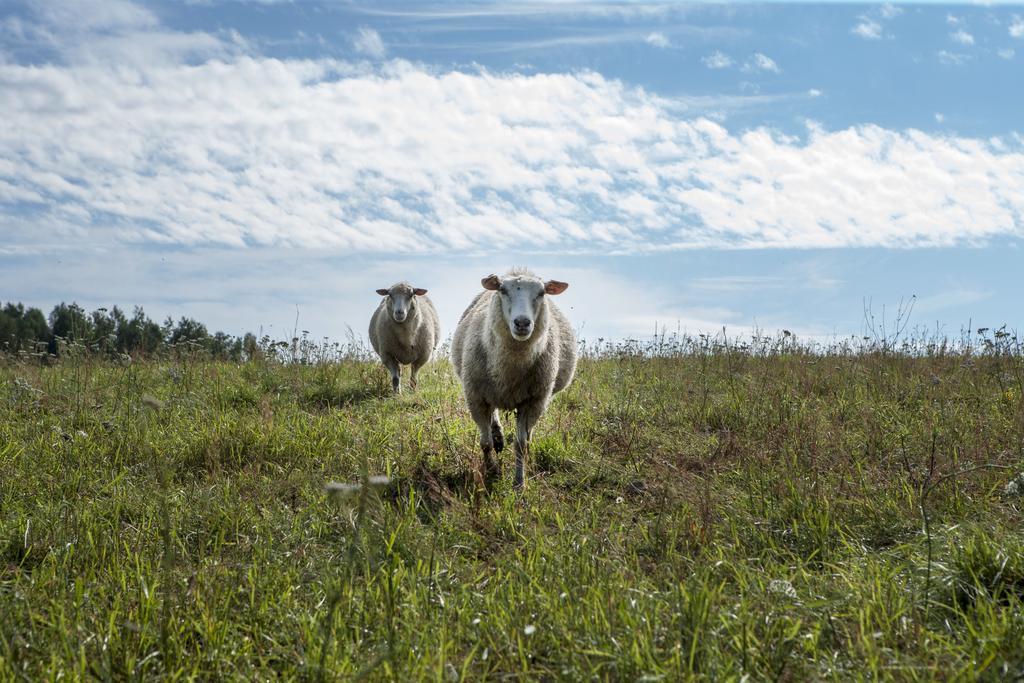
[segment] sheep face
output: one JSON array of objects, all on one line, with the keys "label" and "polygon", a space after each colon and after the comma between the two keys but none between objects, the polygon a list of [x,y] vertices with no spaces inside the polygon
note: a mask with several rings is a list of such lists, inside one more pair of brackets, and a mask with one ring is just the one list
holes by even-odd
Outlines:
[{"label": "sheep face", "polygon": [[376,290],[378,294],[387,297],[386,305],[388,313],[394,322],[400,324],[406,321],[416,309],[416,297],[427,294],[427,290],[420,288],[416,288],[404,283],[398,283],[389,288],[384,288]]},{"label": "sheep face", "polygon": [[544,282],[535,277],[517,275],[501,278],[495,275],[491,275],[482,280],[483,287],[488,290],[497,291],[504,320],[513,339],[522,342],[529,340],[536,328],[536,321],[543,311],[545,303],[545,295],[554,295],[562,293],[568,287],[567,283],[551,280]]}]

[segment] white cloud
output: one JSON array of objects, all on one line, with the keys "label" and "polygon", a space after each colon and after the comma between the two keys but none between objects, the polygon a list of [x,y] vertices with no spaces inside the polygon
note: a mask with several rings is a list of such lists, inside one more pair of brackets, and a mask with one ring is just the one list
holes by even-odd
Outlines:
[{"label": "white cloud", "polygon": [[952,14],[947,14],[946,18],[947,24],[953,26],[958,25],[962,20],[956,16]]},{"label": "white cloud", "polygon": [[662,32],[653,32],[645,37],[645,42],[655,47],[662,48],[666,48],[670,46],[670,41]]},{"label": "white cloud", "polygon": [[38,17],[50,25],[63,27],[80,31],[97,30],[154,28],[159,23],[157,17],[149,10],[126,0],[49,0],[33,4]]},{"label": "white cloud", "polygon": [[755,53],[747,64],[744,65],[744,69],[748,71],[758,71],[776,73],[780,73],[781,71],[774,60],[767,56],[761,53]]},{"label": "white cloud", "polygon": [[935,121],[939,123],[943,123],[945,121],[945,117],[944,114],[940,113],[935,113],[934,115]]},{"label": "white cloud", "polygon": [[1011,23],[1008,29],[1009,35],[1014,38],[1024,38],[1024,18],[1014,14],[1012,23]]},{"label": "white cloud", "polygon": [[[852,34],[868,40],[881,40],[884,35],[884,24],[903,13],[900,7],[887,3],[871,10],[857,17],[857,22],[851,29]],[[947,15],[947,21],[954,19],[951,15]]]},{"label": "white cloud", "polygon": [[1015,50],[1011,48],[1006,48],[1004,49],[1000,49],[997,53],[1000,58],[1007,60],[1012,59],[1015,55]]},{"label": "white cloud", "polygon": [[682,118],[677,104],[591,73],[525,75],[431,71],[395,60],[373,70],[340,62],[241,58],[234,61],[152,69],[141,74],[112,66],[40,67],[0,65],[0,117],[10,124],[0,131],[0,235],[7,244],[31,250],[56,242],[88,244],[147,243],[293,246],[348,253],[363,251],[470,253],[498,249],[619,252],[697,247],[808,247],[950,245],[1021,233],[1024,213],[1024,156],[1017,141],[1001,151],[984,141],[865,126],[830,132],[813,128],[803,142],[762,128],[736,134],[705,118]]},{"label": "white cloud", "polygon": [[45,53],[50,61],[68,64],[99,63],[119,63],[124,67],[151,66],[159,62],[174,64],[184,61],[201,61],[211,59],[231,59],[249,51],[249,45],[236,31],[222,31],[217,33],[172,31],[161,26],[156,15],[146,8],[124,0],[54,0],[50,2],[29,3],[26,17],[12,16],[0,22],[0,40],[9,55],[16,55],[25,49],[33,54],[32,62],[38,60],[40,52]]},{"label": "white cloud", "polygon": [[902,14],[903,12],[902,8],[890,3],[884,3],[879,9],[880,16],[886,20],[894,18]]},{"label": "white cloud", "polygon": [[439,20],[513,18],[535,18],[539,19],[556,18],[610,18],[624,20],[662,20],[681,17],[694,13],[694,7],[688,4],[672,3],[537,2],[503,3],[456,4],[452,3],[423,4],[411,4],[405,7],[381,7],[376,3],[368,3],[359,9],[366,15],[387,17],[392,19]]},{"label": "white cloud", "polygon": [[727,55],[719,51],[716,51],[711,54],[703,57],[701,61],[710,69],[722,69],[730,67],[733,63],[733,60]]},{"label": "white cloud", "polygon": [[861,17],[858,23],[851,29],[851,33],[865,39],[874,40],[879,40],[882,36],[882,27],[880,23],[871,19],[865,17]]},{"label": "white cloud", "polygon": [[[128,244],[307,248],[329,253],[474,253],[513,249],[525,252],[627,252],[705,247],[784,247],[903,246],[969,243],[1023,232],[1024,162],[1020,140],[993,142],[863,126],[828,132],[813,127],[803,140],[764,129],[730,131],[699,112],[730,105],[723,99],[663,98],[591,72],[531,75],[431,69],[394,59],[375,66],[330,60],[281,60],[245,55],[233,37],[206,35],[217,58],[194,63],[185,51],[159,48],[162,58],[127,64],[109,53],[33,66],[0,64],[0,245],[9,254]],[[137,44],[167,34],[144,13],[117,12],[103,20],[104,32]],[[744,68],[778,72],[776,62],[758,52]]]},{"label": "white cloud", "polygon": [[973,45],[975,41],[973,36],[965,30],[961,29],[950,34],[950,39],[962,45]]},{"label": "white cloud", "polygon": [[371,57],[378,58],[383,57],[386,53],[386,47],[380,35],[376,30],[366,27],[361,27],[352,39],[353,47],[357,52]]},{"label": "white cloud", "polygon": [[[449,52],[471,52],[477,54],[526,53],[570,47],[593,47],[644,42],[659,47],[671,47],[672,43],[664,33],[627,28],[619,30],[596,30],[563,34],[541,35],[527,34],[519,37],[478,39],[471,38],[461,42],[454,42],[449,39],[430,44],[431,47]],[[673,24],[672,33],[677,34],[692,42],[706,42],[714,40],[733,39],[743,34],[742,30],[730,27],[713,26],[705,27]],[[429,43],[413,43],[421,46]]]},{"label": "white cloud", "polygon": [[942,50],[937,53],[938,59],[942,64],[954,66],[961,66],[971,59],[970,55]]}]

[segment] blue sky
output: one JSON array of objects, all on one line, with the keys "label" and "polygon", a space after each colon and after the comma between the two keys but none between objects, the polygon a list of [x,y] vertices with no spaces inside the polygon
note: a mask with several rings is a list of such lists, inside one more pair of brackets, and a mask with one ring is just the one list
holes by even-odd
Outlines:
[{"label": "blue sky", "polygon": [[963,325],[1020,328],[1024,320],[1019,281],[1024,206],[1024,5],[616,3],[163,2],[16,0],[0,6],[0,298],[44,307],[73,299],[88,307],[142,304],[153,317],[190,315],[217,329],[289,335],[296,321],[315,336],[343,337],[349,327],[362,334],[380,288],[404,278],[430,290],[449,332],[484,275],[519,263],[571,284],[560,300],[585,338],[649,336],[656,326],[688,331],[788,329],[817,339],[863,332],[865,300],[878,312],[916,295],[912,324],[957,335]]}]

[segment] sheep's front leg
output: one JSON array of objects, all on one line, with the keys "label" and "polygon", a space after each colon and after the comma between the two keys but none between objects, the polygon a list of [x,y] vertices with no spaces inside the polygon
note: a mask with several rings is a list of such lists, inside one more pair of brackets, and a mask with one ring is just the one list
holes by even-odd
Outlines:
[{"label": "sheep's front leg", "polygon": [[492,451],[495,445],[493,437],[492,424],[496,412],[494,407],[481,400],[469,400],[469,406],[471,414],[480,432],[480,445],[483,459],[481,471],[483,479],[489,481],[500,469]]},{"label": "sheep's front leg", "polygon": [[490,427],[491,436],[495,452],[501,453],[504,447],[504,437],[499,417],[498,410],[494,409],[492,412]]},{"label": "sheep's front leg", "polygon": [[410,385],[411,389],[415,391],[417,388],[418,383],[417,380],[417,374],[420,369],[425,363],[427,361],[416,361],[411,367],[410,381]]},{"label": "sheep's front leg", "polygon": [[533,428],[545,408],[543,402],[535,402],[519,406],[516,411],[515,473],[514,478],[514,488],[521,491],[525,486],[525,463],[529,450],[529,442]]},{"label": "sheep's front leg", "polygon": [[400,363],[394,358],[390,356],[386,356],[381,359],[384,365],[391,375],[392,383],[393,393],[397,394],[401,393],[400,383],[401,369]]}]

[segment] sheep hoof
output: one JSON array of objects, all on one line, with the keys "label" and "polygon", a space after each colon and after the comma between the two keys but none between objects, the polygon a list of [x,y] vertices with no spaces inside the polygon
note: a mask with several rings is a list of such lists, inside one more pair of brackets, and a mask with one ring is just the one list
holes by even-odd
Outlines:
[{"label": "sheep hoof", "polygon": [[501,475],[501,462],[491,453],[489,452],[484,455],[484,466],[483,468],[485,481],[490,484]]},{"label": "sheep hoof", "polygon": [[493,423],[491,426],[491,433],[493,444],[495,451],[499,453],[503,450],[505,442],[501,427],[499,423]]}]

